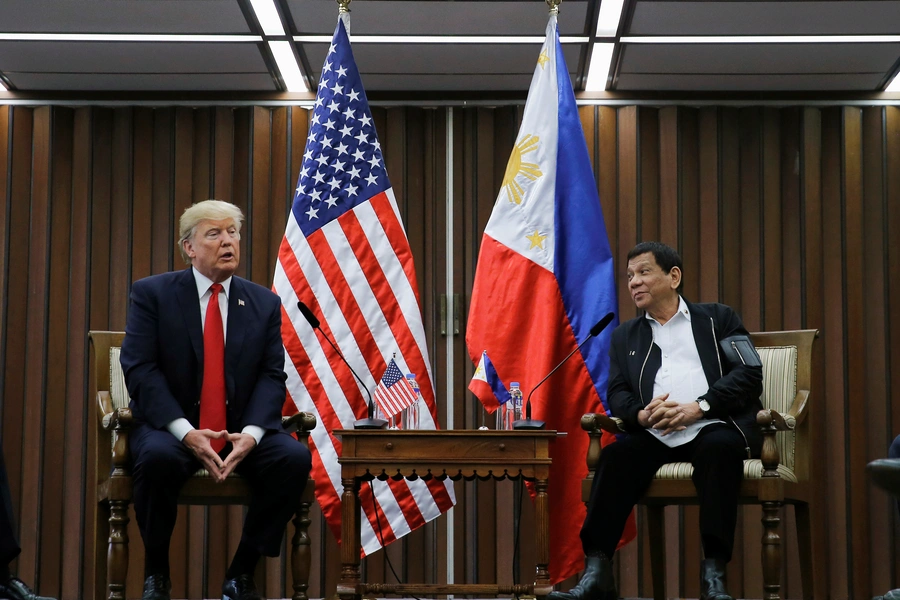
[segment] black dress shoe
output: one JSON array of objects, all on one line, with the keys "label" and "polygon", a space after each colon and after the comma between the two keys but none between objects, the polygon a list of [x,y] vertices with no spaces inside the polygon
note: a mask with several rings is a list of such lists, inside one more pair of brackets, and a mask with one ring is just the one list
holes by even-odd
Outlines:
[{"label": "black dress shoe", "polygon": [[552,592],[547,596],[547,600],[618,600],[618,595],[613,575],[611,562],[602,552],[588,554],[585,558],[585,568],[582,578],[576,586],[567,592]]},{"label": "black dress shoe", "polygon": [[171,600],[171,583],[170,578],[164,575],[157,574],[148,576],[145,580],[142,597],[142,600]]},{"label": "black dress shoe", "polygon": [[725,581],[726,577],[726,561],[719,559],[705,559],[701,561],[700,600],[734,600],[732,596],[726,591]]},{"label": "black dress shoe", "polygon": [[0,599],[9,600],[54,600],[51,598],[39,596],[26,584],[21,580],[16,577],[11,577],[6,581],[0,584]]},{"label": "black dress shoe", "polygon": [[243,574],[231,579],[226,580],[223,584],[222,588],[223,600],[261,600],[252,576],[247,574]]}]

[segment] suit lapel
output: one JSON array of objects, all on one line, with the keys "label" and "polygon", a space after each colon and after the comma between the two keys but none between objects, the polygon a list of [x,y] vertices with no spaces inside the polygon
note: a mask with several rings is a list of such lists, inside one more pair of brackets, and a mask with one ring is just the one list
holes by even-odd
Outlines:
[{"label": "suit lapel", "polygon": [[[639,380],[641,398],[644,405],[648,404],[653,397],[653,389],[656,375],[661,365],[661,352],[658,346],[653,343],[652,328],[645,316],[640,331],[640,346],[643,350],[644,354],[637,363],[639,370]],[[643,369],[643,375],[640,374],[640,369]],[[646,356],[646,364],[643,363]]]},{"label": "suit lapel", "polygon": [[176,298],[182,313],[187,331],[196,355],[199,365],[203,365],[203,337],[202,324],[200,318],[199,298],[195,279],[191,267],[182,272],[182,276],[179,278],[176,293]]},{"label": "suit lapel", "polygon": [[234,381],[233,374],[237,369],[246,329],[246,319],[243,312],[247,310],[247,300],[245,290],[241,280],[234,276],[232,278],[228,300],[227,332],[225,353],[226,357],[226,380],[229,398],[234,395]]}]

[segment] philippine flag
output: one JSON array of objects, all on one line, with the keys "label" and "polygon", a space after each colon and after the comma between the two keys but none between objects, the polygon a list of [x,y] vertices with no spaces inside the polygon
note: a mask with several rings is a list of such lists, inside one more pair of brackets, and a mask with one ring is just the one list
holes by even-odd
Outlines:
[{"label": "philippine flag", "polygon": [[487,353],[483,352],[472,379],[468,387],[475,394],[488,410],[492,412],[510,399],[510,393],[497,373]]},{"label": "philippine flag", "polygon": [[[508,164],[500,192],[484,233],[475,277],[466,338],[471,360],[477,364],[485,350],[498,370],[511,379],[519,381],[526,394],[588,335],[590,328],[609,312],[617,313],[612,255],[571,84],[558,35],[556,16],[551,16],[532,80],[517,141]],[[547,428],[569,432],[551,445],[552,462],[550,481],[551,580],[555,583],[581,570],[584,557],[578,533],[585,516],[580,483],[587,473],[585,460],[589,437],[579,427],[582,414],[604,410],[609,365],[608,348],[617,319],[595,339],[590,341],[532,396],[533,417],[547,422]],[[633,522],[624,542],[634,537]]]}]

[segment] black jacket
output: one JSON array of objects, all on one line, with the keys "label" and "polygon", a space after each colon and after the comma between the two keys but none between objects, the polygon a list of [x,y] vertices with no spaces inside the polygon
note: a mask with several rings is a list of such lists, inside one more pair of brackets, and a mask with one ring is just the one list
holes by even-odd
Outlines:
[{"label": "black jacket", "polygon": [[[748,335],[738,315],[727,305],[712,303],[692,304],[686,301],[691,317],[691,324],[694,338],[709,388],[702,397],[711,405],[706,417],[732,423],[740,429],[753,456],[759,456],[763,439],[756,425],[756,413],[763,408],[760,399],[762,391],[762,367],[729,364],[722,352],[719,343],[722,339],[735,335]],[[640,429],[637,419],[638,412],[651,401],[656,374],[661,365],[661,350],[653,341],[651,325],[646,317],[642,316],[621,324],[612,334],[608,392],[608,402],[613,416],[623,419],[628,430]]]}]

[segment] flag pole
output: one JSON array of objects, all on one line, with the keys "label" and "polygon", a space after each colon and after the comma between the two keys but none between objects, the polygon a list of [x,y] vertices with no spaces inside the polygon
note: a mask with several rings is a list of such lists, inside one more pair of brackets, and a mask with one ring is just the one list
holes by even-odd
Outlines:
[{"label": "flag pole", "polygon": [[551,16],[558,15],[559,11],[559,6],[562,0],[546,0],[546,2],[550,8],[549,12]]},{"label": "flag pole", "polygon": [[[339,15],[347,14],[351,12],[349,7],[351,0],[336,0],[339,7]],[[548,4],[549,2],[552,0],[548,0]]]}]

